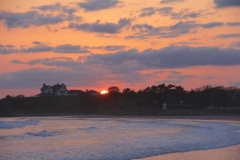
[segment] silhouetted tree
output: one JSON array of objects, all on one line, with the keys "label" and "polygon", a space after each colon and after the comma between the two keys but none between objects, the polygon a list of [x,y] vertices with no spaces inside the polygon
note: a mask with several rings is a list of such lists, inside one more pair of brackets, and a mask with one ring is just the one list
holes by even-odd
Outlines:
[{"label": "silhouetted tree", "polygon": [[25,96],[23,95],[17,95],[16,98],[25,98]]},{"label": "silhouetted tree", "polygon": [[114,92],[120,92],[120,89],[116,86],[110,86],[108,89],[108,91],[109,93]]},{"label": "silhouetted tree", "polygon": [[161,93],[165,92],[166,88],[165,84],[164,83],[162,84],[157,86],[159,94],[160,93]]},{"label": "silhouetted tree", "polygon": [[136,92],[135,91],[130,89],[131,88],[127,88],[123,89],[122,95],[123,93],[124,97],[130,100],[130,99],[134,99],[136,96]]},{"label": "silhouetted tree", "polygon": [[5,99],[6,98],[8,99],[13,98],[9,95],[6,95]]},{"label": "silhouetted tree", "polygon": [[135,94],[135,91],[130,89],[131,88],[127,88],[123,89],[123,92],[121,92],[125,95],[131,95]]}]

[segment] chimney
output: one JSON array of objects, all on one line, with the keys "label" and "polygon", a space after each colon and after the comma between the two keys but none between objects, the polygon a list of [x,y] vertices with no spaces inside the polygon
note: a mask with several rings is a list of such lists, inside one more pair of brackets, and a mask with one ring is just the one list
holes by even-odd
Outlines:
[{"label": "chimney", "polygon": [[43,83],[43,86],[45,86],[45,83]]}]

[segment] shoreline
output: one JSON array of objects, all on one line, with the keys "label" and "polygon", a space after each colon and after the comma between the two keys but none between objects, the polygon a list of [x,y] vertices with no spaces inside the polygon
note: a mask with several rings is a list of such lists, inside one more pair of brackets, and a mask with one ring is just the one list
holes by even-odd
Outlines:
[{"label": "shoreline", "polygon": [[152,156],[138,159],[133,159],[136,160],[167,160],[165,159],[172,160],[193,160],[191,159],[200,160],[208,160],[212,159],[223,160],[229,159],[230,160],[238,160],[239,158],[240,144],[235,145],[219,148],[204,150],[199,150],[183,152],[179,152],[166,154]]},{"label": "shoreline", "polygon": [[17,116],[7,117],[0,117],[1,118],[28,117],[66,117],[85,118],[136,118],[155,119],[182,119],[201,120],[227,120],[240,121],[240,115],[206,115],[182,116],[171,116],[145,115],[113,115],[95,114],[75,114],[57,113],[53,114],[39,113],[18,113]]}]

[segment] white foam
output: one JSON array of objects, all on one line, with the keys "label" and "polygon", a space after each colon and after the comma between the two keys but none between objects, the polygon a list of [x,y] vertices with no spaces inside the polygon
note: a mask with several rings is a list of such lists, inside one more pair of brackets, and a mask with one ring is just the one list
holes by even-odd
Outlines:
[{"label": "white foam", "polygon": [[53,134],[49,132],[48,133],[45,129],[44,131],[38,132],[33,132],[35,133],[31,132],[26,133],[26,134],[34,136],[46,137],[53,136]]},{"label": "white foam", "polygon": [[[19,137],[10,137],[6,138],[2,137],[0,147],[4,146],[6,150],[2,151],[4,159],[24,159],[28,160],[36,158],[53,160],[58,159],[70,159],[75,160],[79,159],[86,160],[92,159],[117,160],[126,160],[139,158],[176,152],[181,152],[197,150],[205,150],[224,147],[233,145],[240,144],[240,122],[211,121],[195,120],[179,120],[143,119],[127,119],[121,118],[97,119],[88,119],[66,118],[46,119],[42,118],[39,124],[31,127],[27,132],[25,128],[20,128],[18,133],[24,134],[23,138]],[[24,121],[26,125],[33,124],[37,124],[37,121]],[[19,143],[25,149],[23,150],[19,149]],[[43,137],[50,137],[48,138],[41,138]],[[13,129],[8,132],[14,131]]]},{"label": "white foam", "polygon": [[25,121],[11,121],[9,122],[5,121],[1,121],[0,124],[0,128],[8,129],[19,128],[26,127],[24,126],[31,125],[36,125],[41,121],[37,120],[27,120]]}]

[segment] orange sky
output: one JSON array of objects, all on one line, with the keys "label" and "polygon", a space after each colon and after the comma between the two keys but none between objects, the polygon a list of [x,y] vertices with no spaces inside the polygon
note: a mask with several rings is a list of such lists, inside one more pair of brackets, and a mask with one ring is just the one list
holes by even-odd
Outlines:
[{"label": "orange sky", "polygon": [[23,1],[15,0],[0,0],[0,99],[8,94],[13,95],[23,94],[28,96],[38,94],[43,83],[50,85],[58,83],[65,83],[68,89],[93,89],[99,91],[106,89],[110,86],[119,86],[121,90],[127,87],[137,90],[153,85],[157,85],[163,83],[181,85],[187,90],[205,85],[240,86],[240,74],[238,74],[240,67],[240,2],[236,0],[223,1],[219,0],[140,0],[89,0],[73,1],[63,0],[59,1],[45,0],[37,1],[27,0]]}]

